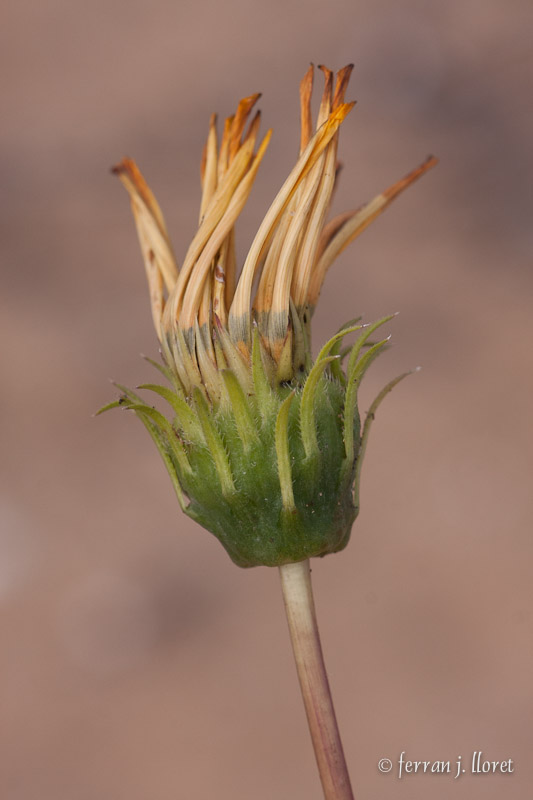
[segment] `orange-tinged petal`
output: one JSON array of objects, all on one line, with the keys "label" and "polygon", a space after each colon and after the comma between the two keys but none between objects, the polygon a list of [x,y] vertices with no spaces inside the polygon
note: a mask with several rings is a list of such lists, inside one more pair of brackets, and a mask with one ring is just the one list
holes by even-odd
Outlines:
[{"label": "orange-tinged petal", "polygon": [[300,108],[301,126],[300,155],[311,140],[312,133],[311,100],[313,87],[314,67],[312,63],[300,84]]},{"label": "orange-tinged petal", "polygon": [[254,141],[250,139],[243,146],[233,161],[217,188],[207,209],[203,220],[189,248],[177,281],[166,306],[164,318],[164,326],[168,326],[172,319],[176,320],[180,310],[182,299],[188,283],[192,275],[197,261],[227,209],[238,185],[247,171],[253,156]]},{"label": "orange-tinged petal", "polygon": [[343,120],[353,107],[354,103],[340,104],[338,109],[332,113],[327,121],[312,138],[275,199],[260,226],[247,257],[238,283],[228,320],[231,336],[234,342],[244,345],[246,351],[251,340],[250,313],[251,292],[254,279],[264,247],[277,224],[290,199],[305,176],[313,166],[335,134]]},{"label": "orange-tinged petal", "polygon": [[176,282],[178,274],[178,269],[162,213],[160,207],[135,163],[132,159],[124,158],[112,171],[116,174],[129,193],[146,269],[147,275],[151,274],[154,260],[163,278],[168,292],[172,290]]},{"label": "orange-tinged petal", "polygon": [[318,115],[317,124],[317,129],[326,122],[331,112],[332,108],[333,72],[323,65],[319,65],[319,69],[323,72],[325,82]]},{"label": "orange-tinged petal", "polygon": [[327,271],[337,256],[381,214],[397,196],[438,162],[436,158],[431,156],[418,167],[361,208],[353,213],[332,238],[322,254],[313,272],[309,290],[308,301],[311,307],[315,306]]},{"label": "orange-tinged petal", "polygon": [[230,164],[241,146],[241,137],[248,117],[253,107],[261,96],[259,92],[248,97],[244,98],[240,101],[232,123],[229,146],[229,158]]},{"label": "orange-tinged petal", "polygon": [[338,71],[336,78],[336,83],[332,106],[334,111],[344,100],[345,94],[354,66],[353,64],[349,64]]},{"label": "orange-tinged petal", "polygon": [[271,131],[269,131],[262,142],[250,168],[236,189],[223,216],[213,232],[192,271],[183,298],[183,303],[178,320],[180,326],[185,330],[192,326],[197,313],[201,294],[213,260],[224,241],[229,234],[236,220],[243,208],[249,195],[259,167],[271,137]]},{"label": "orange-tinged petal", "polygon": [[304,235],[299,245],[297,260],[294,270],[291,291],[292,297],[297,308],[302,308],[307,301],[308,289],[316,259],[322,227],[329,207],[335,183],[335,167],[337,148],[337,142],[335,137],[328,146],[324,168],[322,173],[320,185],[317,191]]}]

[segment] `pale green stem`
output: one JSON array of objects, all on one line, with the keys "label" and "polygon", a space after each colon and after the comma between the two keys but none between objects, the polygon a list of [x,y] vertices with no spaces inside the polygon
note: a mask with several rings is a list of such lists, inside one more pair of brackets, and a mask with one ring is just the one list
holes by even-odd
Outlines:
[{"label": "pale green stem", "polygon": [[354,800],[335,714],[321,646],[312,591],[309,560],[280,566],[281,584],[293,650],[301,689],[317,763],[323,788],[325,800]]}]

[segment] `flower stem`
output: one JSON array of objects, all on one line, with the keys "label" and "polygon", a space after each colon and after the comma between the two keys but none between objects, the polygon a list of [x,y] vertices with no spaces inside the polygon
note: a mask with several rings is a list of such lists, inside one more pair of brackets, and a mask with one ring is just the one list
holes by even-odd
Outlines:
[{"label": "flower stem", "polygon": [[287,564],[280,567],[281,584],[295,661],[317,763],[323,788],[325,800],[353,800],[353,795],[335,714],[321,646],[312,591],[309,559],[301,562]]}]

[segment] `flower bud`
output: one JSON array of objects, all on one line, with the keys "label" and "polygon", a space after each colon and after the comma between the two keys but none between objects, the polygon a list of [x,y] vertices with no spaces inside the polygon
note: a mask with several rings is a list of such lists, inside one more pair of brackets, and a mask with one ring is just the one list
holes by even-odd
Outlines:
[{"label": "flower bud", "polygon": [[[123,386],[121,398],[102,409],[120,406],[133,410],[146,427],[164,460],[183,511],[215,535],[238,566],[277,566],[344,549],[359,508],[359,478],[368,433],[378,404],[401,376],[383,389],[361,425],[357,397],[362,378],[375,357],[385,348],[388,338],[373,343],[368,338],[392,317],[364,326],[357,321],[343,327],[324,345],[314,363],[311,354],[310,323],[326,272],[337,255],[382,212],[399,193],[435,163],[432,158],[364,206],[325,222],[336,180],[338,129],[354,104],[343,102],[352,66],[339,71],[334,85],[333,74],[324,67],[325,84],[314,134],[312,130],[310,104],[314,69],[307,72],[300,87],[302,129],[299,158],[260,225],[237,280],[234,225],[247,199],[270,138],[270,131],[256,149],[260,118],[258,113],[246,128],[246,122],[259,95],[244,98],[226,123],[220,145],[212,116],[202,166],[202,196],[199,227],[179,269],[161,210],[134,162],[126,158],[114,169],[130,196],[148,280],[154,323],[161,345],[163,365],[153,362],[170,385],[146,384],[139,388],[156,393],[170,405],[170,419],[139,395]],[[344,339],[355,333],[355,343],[343,349]]]}]

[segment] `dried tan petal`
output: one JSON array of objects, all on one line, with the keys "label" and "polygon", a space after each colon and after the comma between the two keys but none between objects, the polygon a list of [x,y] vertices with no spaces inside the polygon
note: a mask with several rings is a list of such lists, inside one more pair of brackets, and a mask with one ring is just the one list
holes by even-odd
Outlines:
[{"label": "dried tan petal", "polygon": [[235,239],[235,229],[232,229],[228,238],[228,244],[227,257],[224,264],[225,274],[225,297],[226,307],[228,310],[232,303],[235,291],[237,266],[236,262]]},{"label": "dried tan petal", "polygon": [[224,326],[227,321],[227,309],[225,297],[226,292],[225,279],[225,269],[230,241],[230,238],[228,234],[221,247],[218,256],[215,260],[211,278],[212,284],[211,288],[212,306],[212,311],[217,314]]},{"label": "dried tan petal", "polygon": [[290,292],[294,267],[298,253],[298,249],[301,235],[309,216],[321,180],[322,164],[323,155],[310,172],[298,206],[291,219],[280,255],[276,272],[269,317],[269,327],[268,336],[271,349],[273,355],[279,352],[285,338],[289,316]]},{"label": "dried tan petal", "polygon": [[[154,325],[159,341],[162,339],[161,326],[161,321],[165,303],[163,291],[164,285],[163,279],[160,271],[157,265],[153,250],[148,250],[148,257],[145,261],[146,272],[148,283],[152,317]],[[144,253],[144,248],[141,242],[141,247]],[[141,240],[141,231],[139,237]]]},{"label": "dried tan petal", "polygon": [[[320,185],[315,198],[305,233],[300,242],[297,261],[295,266],[291,290],[292,297],[298,309],[302,309],[307,301],[307,295],[313,267],[316,262],[320,239],[320,234],[330,206],[338,174],[340,170],[337,163],[338,132],[328,146]],[[331,102],[332,87],[332,72],[324,67],[320,66],[325,76],[325,84],[321,109],[321,115],[328,111],[330,103],[332,111],[337,109],[344,99],[347,88],[353,68],[353,63],[342,68],[336,75],[336,82],[334,96]]]},{"label": "dried tan petal", "polygon": [[332,219],[324,226],[320,235],[319,243],[317,253],[317,260],[319,259],[331,240],[344,224],[354,216],[359,211],[361,207],[351,210],[340,213]]},{"label": "dried tan petal", "polygon": [[369,226],[374,219],[382,213],[398,195],[431,168],[437,164],[438,160],[431,156],[419,166],[361,208],[353,213],[332,238],[322,254],[313,272],[309,290],[308,300],[311,308],[315,306],[327,271],[337,256],[359,235]]},{"label": "dried tan petal", "polygon": [[213,313],[216,313],[225,326],[227,323],[227,310],[231,302],[233,296],[235,284],[236,263],[235,252],[235,231],[233,227],[221,247],[212,272],[212,307]]},{"label": "dried tan petal", "polygon": [[247,351],[251,340],[250,317],[251,292],[254,278],[259,264],[263,249],[296,189],[316,162],[335,134],[343,120],[353,107],[353,103],[343,104],[334,112],[323,126],[315,133],[279,192],[262,222],[251,246],[240,277],[230,311],[228,322],[232,339]]},{"label": "dried tan petal", "polygon": [[271,137],[271,131],[269,131],[262,142],[248,172],[244,176],[233,194],[224,214],[213,232],[192,271],[183,296],[183,301],[178,320],[179,325],[185,330],[192,326],[197,313],[202,291],[214,258],[224,241],[231,231],[248,198],[260,164],[266,150]]},{"label": "dried tan petal", "polygon": [[289,208],[283,215],[280,221],[268,250],[267,256],[262,270],[259,284],[253,304],[253,308],[257,312],[258,317],[259,328],[263,336],[267,336],[267,323],[268,313],[272,305],[272,299],[277,271],[281,252],[292,217],[293,209]]},{"label": "dried tan petal", "polygon": [[344,100],[345,94],[354,66],[352,63],[339,70],[336,76],[336,83],[334,95],[332,103],[332,109],[335,110]]},{"label": "dried tan petal", "polygon": [[300,155],[311,140],[312,133],[311,100],[313,87],[314,69],[314,65],[311,64],[300,84],[300,106],[301,126]]},{"label": "dried tan petal", "polygon": [[199,218],[199,223],[201,224],[207,208],[215,192],[217,185],[217,168],[218,160],[217,147],[216,114],[212,114],[210,120],[209,132],[206,145],[204,149],[204,156],[202,162],[201,176],[202,184],[202,194]]},{"label": "dried tan petal", "polygon": [[202,381],[206,388],[210,398],[213,403],[217,403],[220,401],[221,389],[220,379],[213,351],[213,355],[210,354],[206,346],[207,342],[211,343],[211,334],[208,326],[203,324],[202,329],[197,321],[195,324],[195,333],[196,351],[199,367],[202,377]]},{"label": "dried tan petal", "polygon": [[241,145],[241,137],[249,115],[253,107],[261,96],[259,92],[248,97],[244,98],[240,101],[232,123],[229,146],[229,162],[231,163]]},{"label": "dried tan petal", "polygon": [[147,277],[153,272],[152,262],[154,260],[164,280],[168,292],[172,291],[178,277],[178,269],[162,213],[160,207],[135,163],[132,159],[124,158],[112,171],[116,174],[129,193],[133,212],[144,260]]},{"label": "dried tan petal", "polygon": [[335,167],[337,147],[337,136],[328,145],[326,153],[324,168],[322,173],[320,185],[317,191],[304,235],[299,246],[297,260],[294,270],[291,291],[292,297],[297,308],[300,309],[307,301],[308,288],[316,258],[322,227],[329,208],[335,182]]},{"label": "dried tan petal", "polygon": [[231,164],[219,185],[207,209],[203,220],[190,245],[176,284],[168,300],[164,314],[163,327],[169,328],[178,315],[185,290],[193,272],[195,264],[227,209],[237,187],[247,171],[252,159],[254,142],[251,138],[243,146]]},{"label": "dried tan petal", "polygon": [[[211,287],[207,281],[205,282],[203,291],[198,310],[197,319],[200,326],[210,328],[212,297]],[[207,348],[214,359],[214,352],[212,344],[206,343]]]},{"label": "dried tan petal", "polygon": [[141,200],[155,220],[161,232],[166,236],[168,235],[163,215],[155,197],[150,189],[138,167],[133,159],[125,157],[115,166],[112,169],[113,174],[117,175],[125,187],[132,198],[137,197]]},{"label": "dried tan petal", "polygon": [[331,113],[332,107],[333,72],[323,65],[319,65],[319,69],[323,72],[325,82],[318,115],[317,124],[317,130],[321,125],[325,123]]},{"label": "dried tan petal", "polygon": [[226,172],[228,167],[229,149],[232,125],[233,125],[234,116],[231,116],[225,119],[224,128],[220,148],[217,171],[218,183],[220,183]]},{"label": "dried tan petal", "polygon": [[243,144],[250,139],[256,141],[258,134],[260,126],[261,118],[261,112],[259,109],[254,116],[250,124],[247,132],[243,139]]}]

